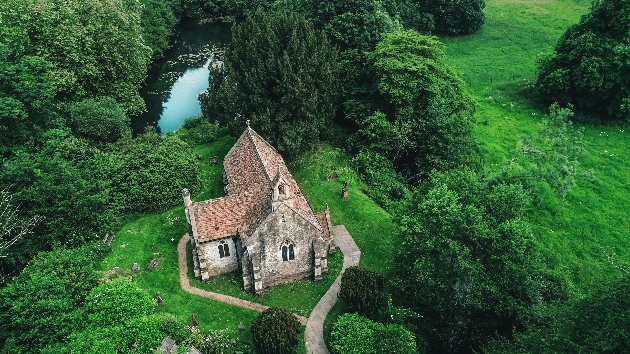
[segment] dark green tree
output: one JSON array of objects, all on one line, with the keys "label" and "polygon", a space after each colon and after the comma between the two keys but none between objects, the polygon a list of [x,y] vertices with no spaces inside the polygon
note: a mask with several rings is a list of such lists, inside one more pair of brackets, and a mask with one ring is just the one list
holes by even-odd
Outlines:
[{"label": "dark green tree", "polygon": [[60,248],[51,252],[42,252],[30,261],[21,274],[0,291],[0,342],[4,344],[7,339],[11,342],[15,353],[39,353],[44,346],[57,342],[63,342],[66,336],[86,325],[76,310],[82,306],[90,290],[98,285],[99,275],[96,270],[98,264],[107,250],[105,245],[99,242],[89,244],[77,249]]},{"label": "dark green tree", "polygon": [[123,213],[150,212],[164,211],[173,206],[181,204],[181,192],[184,187],[193,191],[199,186],[199,169],[197,165],[195,155],[189,145],[185,143],[173,135],[162,136],[151,131],[148,131],[136,138],[125,138],[109,146],[109,154],[113,161],[113,165],[110,170],[111,194],[112,202],[117,211]]},{"label": "dark green tree", "polygon": [[84,138],[94,143],[102,145],[120,140],[124,137],[131,137],[130,120],[126,115],[124,110],[119,106],[113,98],[107,97],[100,97],[96,99],[86,99],[79,102],[71,103],[67,105],[67,116],[66,123],[76,137]]},{"label": "dark green tree", "polygon": [[378,94],[371,99],[379,111],[359,122],[361,147],[382,155],[393,161],[395,167],[407,177],[408,181],[416,182],[426,177],[432,169],[446,170],[468,163],[475,150],[473,130],[475,108],[471,98],[464,90],[463,83],[454,69],[446,63],[446,57],[442,50],[443,45],[434,37],[424,36],[414,30],[386,34],[384,39],[369,56],[377,83]]},{"label": "dark green tree", "polygon": [[178,21],[173,11],[174,4],[168,4],[173,1],[155,0],[142,0],[141,2],[143,5],[141,16],[141,24],[144,42],[148,46],[152,49],[153,58],[159,58],[163,56],[163,52],[169,47],[169,39],[173,32],[174,28]]},{"label": "dark green tree", "polygon": [[539,301],[541,288],[534,280],[535,266],[530,227],[523,217],[531,202],[531,197],[519,184],[498,185],[490,189],[482,189],[482,183],[475,173],[464,168],[444,173],[435,173],[415,191],[415,197],[406,213],[401,217],[402,239],[395,254],[396,268],[394,301],[402,307],[409,308],[422,316],[418,323],[419,335],[427,340],[433,351],[458,353],[473,352],[495,335],[510,335],[513,327],[520,325],[519,316],[528,308]]},{"label": "dark green tree", "polygon": [[355,311],[361,315],[368,317],[372,316],[378,312],[386,303],[387,299],[387,295],[384,290],[385,282],[383,275],[376,271],[363,267],[354,266],[346,269],[343,274],[339,293],[339,297],[346,305],[350,311]]},{"label": "dark green tree", "polygon": [[539,76],[536,84],[541,98],[549,103],[556,102],[563,104],[572,103],[578,108],[594,112],[606,120],[627,120],[630,115],[630,83],[627,79],[630,75],[630,15],[630,0],[602,0],[594,2],[591,12],[583,16],[578,24],[571,26],[559,40],[553,53],[539,61]]},{"label": "dark green tree", "polygon": [[277,307],[271,307],[261,313],[251,328],[253,342],[257,353],[262,354],[290,354],[296,352],[298,341],[298,336],[301,326],[295,315],[283,308]]},{"label": "dark green tree", "polygon": [[319,140],[321,130],[330,124],[335,113],[337,86],[337,52],[330,44],[323,33],[315,31],[304,17],[296,13],[275,12],[271,13],[260,13],[233,27],[233,39],[226,52],[224,69],[211,72],[209,90],[200,96],[204,116],[210,121],[229,126],[234,134],[240,134],[244,128],[246,120],[250,120],[253,127],[281,152],[290,155],[312,148]]},{"label": "dark green tree", "polygon": [[481,28],[485,21],[485,17],[483,10],[485,7],[485,0],[419,0],[419,9],[421,13],[430,14],[434,22],[434,32],[451,35],[458,35],[474,33]]},{"label": "dark green tree", "polygon": [[42,217],[42,221],[33,230],[38,237],[23,238],[17,242],[14,249],[3,262],[18,267],[39,251],[50,250],[54,244],[58,244],[76,247],[92,240],[101,239],[104,231],[109,231],[114,222],[115,212],[111,207],[109,194],[111,163],[105,154],[90,146],[85,141],[74,138],[69,131],[54,129],[48,131],[43,137],[44,143],[40,151],[17,151],[11,159],[5,160],[1,176],[3,184],[9,186],[14,195],[15,200],[27,218]]}]

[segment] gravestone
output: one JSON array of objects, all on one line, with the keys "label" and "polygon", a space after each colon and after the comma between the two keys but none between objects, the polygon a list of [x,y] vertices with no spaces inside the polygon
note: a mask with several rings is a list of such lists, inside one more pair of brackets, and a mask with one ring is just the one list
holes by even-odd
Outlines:
[{"label": "gravestone", "polygon": [[349,182],[345,181],[343,183],[342,195],[342,199],[348,199],[348,183]]},{"label": "gravestone", "polygon": [[157,291],[159,292],[156,292],[156,302],[159,306],[159,304],[163,304],[164,301],[163,300],[161,297],[161,292]]},{"label": "gravestone", "polygon": [[135,273],[136,272],[140,271],[140,267],[138,263],[134,263],[132,267],[132,269]]},{"label": "gravestone", "polygon": [[214,166],[218,165],[218,160],[219,162],[218,156],[212,156],[209,161],[211,166]]},{"label": "gravestone", "polygon": [[199,330],[199,328],[197,320],[197,314],[195,313],[194,312],[191,316],[191,320],[189,326],[191,332],[198,332]]}]

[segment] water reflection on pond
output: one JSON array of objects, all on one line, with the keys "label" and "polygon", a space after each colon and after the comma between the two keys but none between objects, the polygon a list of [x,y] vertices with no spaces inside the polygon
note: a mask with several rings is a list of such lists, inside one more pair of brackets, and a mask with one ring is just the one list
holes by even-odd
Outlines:
[{"label": "water reflection on pond", "polygon": [[209,59],[214,51],[225,46],[231,40],[230,23],[201,24],[195,23],[186,23],[179,25],[171,40],[171,48],[165,52],[164,58],[154,61],[150,67],[145,85],[141,90],[141,94],[147,104],[147,112],[143,114],[132,118],[132,127],[134,135],[142,132],[147,125],[153,127],[162,134],[175,130],[183,123],[186,118],[200,114],[201,108],[197,98],[198,94],[208,87],[208,72]]}]

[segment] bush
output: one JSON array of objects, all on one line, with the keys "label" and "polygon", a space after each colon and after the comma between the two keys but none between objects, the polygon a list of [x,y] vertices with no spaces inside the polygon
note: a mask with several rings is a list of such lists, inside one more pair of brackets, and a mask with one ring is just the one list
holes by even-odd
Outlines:
[{"label": "bush", "polygon": [[364,316],[371,316],[377,313],[385,304],[387,296],[384,290],[385,281],[383,276],[378,272],[367,268],[354,266],[346,269],[342,277],[339,297],[351,311],[355,311]]},{"label": "bush", "polygon": [[105,143],[114,142],[126,137],[131,137],[130,120],[126,115],[124,109],[119,106],[113,98],[109,97],[100,97],[96,99],[86,99],[82,101],[68,104],[67,109],[67,124],[75,136],[89,140],[98,143]]},{"label": "bush", "polygon": [[301,327],[300,323],[295,316],[284,308],[276,307],[272,307],[262,312],[251,328],[253,342],[257,352],[261,354],[274,354],[295,353],[298,342],[298,337]]},{"label": "bush", "polygon": [[331,345],[333,354],[413,354],[418,353],[414,334],[400,325],[392,324],[383,325],[356,314],[345,314],[338,319],[333,328]]},{"label": "bush", "polygon": [[186,119],[182,127],[177,131],[176,135],[182,140],[192,146],[210,143],[215,140],[217,136],[218,124],[209,123],[207,119],[203,116],[199,116]]}]

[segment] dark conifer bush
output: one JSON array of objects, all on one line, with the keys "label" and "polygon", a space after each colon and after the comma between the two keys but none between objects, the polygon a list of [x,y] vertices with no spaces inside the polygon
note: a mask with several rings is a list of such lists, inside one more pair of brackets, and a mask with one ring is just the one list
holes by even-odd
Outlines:
[{"label": "dark conifer bush", "polygon": [[382,274],[374,270],[367,268],[354,266],[346,269],[342,277],[340,293],[339,294],[341,300],[349,307],[351,311],[355,311],[364,316],[371,316],[378,312],[385,303],[387,295],[384,291],[385,280]]},{"label": "dark conifer bush", "polygon": [[253,342],[257,353],[263,354],[270,353],[274,354],[295,353],[298,342],[297,338],[300,331],[301,326],[295,315],[283,308],[279,307],[272,307],[262,312],[251,328]]}]

